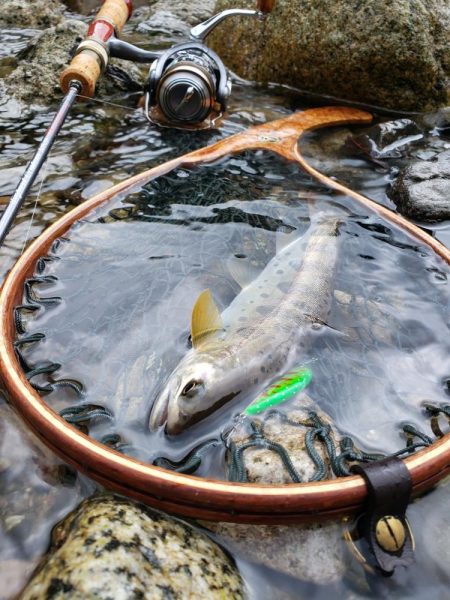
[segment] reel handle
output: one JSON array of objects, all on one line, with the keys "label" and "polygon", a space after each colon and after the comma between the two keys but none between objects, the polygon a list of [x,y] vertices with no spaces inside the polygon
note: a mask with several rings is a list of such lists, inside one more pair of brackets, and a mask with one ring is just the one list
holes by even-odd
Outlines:
[{"label": "reel handle", "polygon": [[103,5],[89,27],[86,38],[78,47],[76,53],[69,66],[60,74],[60,87],[66,95],[72,82],[78,82],[81,86],[81,94],[90,97],[94,96],[96,84],[101,74],[108,64],[109,56],[106,45],[109,39],[115,35],[119,35],[132,13],[132,0],[104,0]]},{"label": "reel handle", "polygon": [[265,14],[272,12],[276,2],[276,0],[257,0],[257,3],[256,1],[258,11],[259,11]]}]

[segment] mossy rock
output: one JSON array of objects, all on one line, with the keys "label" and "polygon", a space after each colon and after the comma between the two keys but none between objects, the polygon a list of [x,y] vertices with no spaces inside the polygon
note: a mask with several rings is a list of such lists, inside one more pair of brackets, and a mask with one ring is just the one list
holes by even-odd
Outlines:
[{"label": "mossy rock", "polygon": [[[291,85],[306,91],[401,110],[428,110],[450,103],[450,13],[447,0],[431,0],[425,3],[421,0],[322,0],[278,0],[273,12],[259,25],[253,18],[241,17],[227,20],[216,29],[208,41],[230,68],[242,77],[263,82],[273,82]],[[242,0],[219,0],[216,5],[217,10],[243,6]]]}]

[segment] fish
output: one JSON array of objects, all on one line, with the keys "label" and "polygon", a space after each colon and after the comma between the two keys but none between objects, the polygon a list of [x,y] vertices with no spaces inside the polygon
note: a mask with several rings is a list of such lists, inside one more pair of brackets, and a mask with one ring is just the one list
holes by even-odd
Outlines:
[{"label": "fish", "polygon": [[280,250],[258,275],[253,273],[249,261],[233,257],[229,262],[230,273],[243,289],[221,314],[209,288],[200,294],[193,308],[191,322],[192,347],[176,366],[158,395],[150,411],[149,427],[152,431],[164,425],[167,435],[177,435],[231,401],[265,388],[267,382],[299,364],[298,357],[306,349],[311,333],[326,324],[333,296],[333,283],[338,260],[338,236],[342,217],[319,210],[313,217],[307,233],[300,237],[288,233],[281,236]]}]

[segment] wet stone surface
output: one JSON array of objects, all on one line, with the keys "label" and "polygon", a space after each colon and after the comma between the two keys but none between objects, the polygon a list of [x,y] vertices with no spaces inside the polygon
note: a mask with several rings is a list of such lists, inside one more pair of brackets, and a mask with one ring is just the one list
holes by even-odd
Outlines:
[{"label": "wet stone surface", "polygon": [[[253,525],[225,523],[204,523],[211,530],[235,552],[253,562],[264,565],[301,580],[326,585],[333,583],[341,579],[345,571],[344,549],[340,541],[342,531],[340,523],[289,525]],[[324,425],[331,425],[330,419],[323,411],[319,410],[306,394],[301,394],[285,412],[289,422],[280,413],[253,419],[260,427],[264,423],[264,436],[266,440],[282,445],[286,450],[302,481],[309,481],[314,477],[317,468],[306,448],[306,434],[311,428],[307,425],[314,410]],[[244,463],[247,480],[254,483],[279,484],[293,483],[278,454],[267,448],[252,447],[244,451]],[[248,425],[244,422],[236,427],[227,437],[227,445],[233,442],[239,447],[250,440]],[[333,478],[328,457],[322,444],[316,440],[313,446],[325,464],[325,479]],[[333,432],[331,436],[335,444],[337,440]],[[230,462],[230,452],[226,459]]]},{"label": "wet stone surface", "polygon": [[84,495],[74,472],[62,463],[53,453],[48,450],[27,430],[13,410],[0,399],[0,564],[1,598],[9,598],[19,591],[47,546],[49,527],[63,517]]},{"label": "wet stone surface", "polygon": [[0,15],[0,27],[31,28],[43,29],[55,25],[63,18],[63,14],[66,7],[58,0],[21,0],[2,0]]},{"label": "wet stone surface", "polygon": [[218,545],[201,532],[186,523],[119,496],[105,495],[86,500],[54,530],[50,555],[37,570],[21,596],[22,600],[71,598],[75,600],[90,598],[115,600],[125,598],[151,598],[156,600],[205,598],[239,600],[245,597],[244,585],[232,560]]},{"label": "wet stone surface", "polygon": [[[84,21],[73,19],[63,19],[55,26],[47,29],[36,36],[21,53],[18,66],[5,80],[4,84],[6,93],[12,96],[25,109],[32,105],[45,105],[59,99],[62,95],[59,85],[59,76],[62,71],[69,63],[78,44],[83,40],[87,30],[87,25]],[[142,89],[146,70],[126,61],[113,59],[107,68],[104,76],[99,85],[98,95],[108,98],[119,91],[134,92]]]},{"label": "wet stone surface", "polygon": [[[367,0],[363,2],[349,2],[330,0],[314,3],[303,0],[278,0],[274,10],[262,24],[245,17],[227,21],[213,33],[213,46],[229,67],[245,78],[287,84],[309,92],[324,94],[398,110],[424,110],[448,104],[450,95],[450,17],[447,0],[434,0],[425,3],[419,0],[403,0],[393,3],[387,0]],[[217,8],[243,7],[239,0],[219,0]]]},{"label": "wet stone surface", "polygon": [[433,222],[445,220],[450,218],[450,150],[444,150],[438,153],[432,152],[423,155],[423,159],[419,158],[413,161],[406,167],[401,170],[397,178],[392,185],[389,194],[399,211],[406,216],[416,220]]}]

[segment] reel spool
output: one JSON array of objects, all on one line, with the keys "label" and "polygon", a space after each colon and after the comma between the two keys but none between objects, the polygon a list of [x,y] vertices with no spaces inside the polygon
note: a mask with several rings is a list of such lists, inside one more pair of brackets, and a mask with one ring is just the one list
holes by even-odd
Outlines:
[{"label": "reel spool", "polygon": [[158,125],[192,129],[211,128],[225,111],[231,91],[231,79],[220,57],[204,43],[205,39],[217,25],[231,16],[250,16],[262,18],[271,11],[275,3],[258,1],[256,10],[246,9],[229,9],[215,15],[206,21],[192,28],[190,32],[190,41],[176,45],[164,52],[148,52],[113,37],[107,45],[110,56],[144,63],[152,62],[145,88],[145,112],[150,121]]},{"label": "reel spool", "polygon": [[226,109],[226,104],[231,92],[231,81],[223,64],[217,54],[202,44],[189,42],[175,47],[164,53],[151,67],[145,93],[145,110],[148,117],[151,121],[160,125],[173,126],[188,128],[209,128],[213,126],[216,120]]}]

